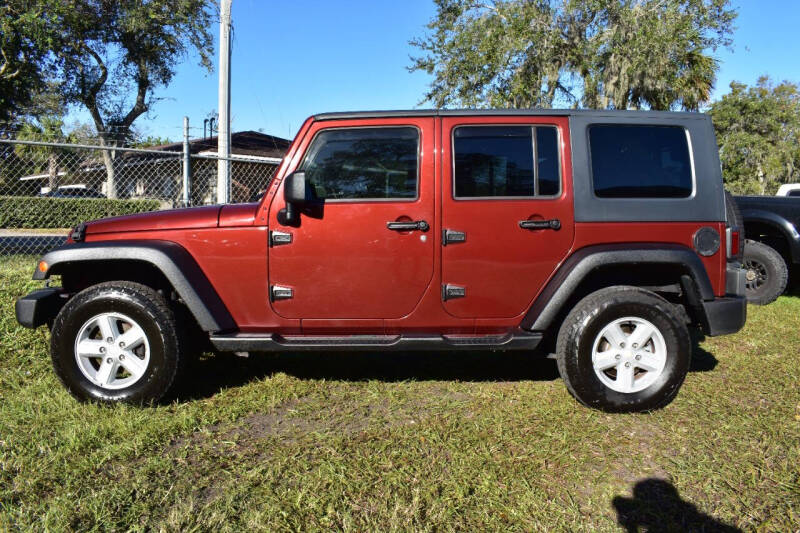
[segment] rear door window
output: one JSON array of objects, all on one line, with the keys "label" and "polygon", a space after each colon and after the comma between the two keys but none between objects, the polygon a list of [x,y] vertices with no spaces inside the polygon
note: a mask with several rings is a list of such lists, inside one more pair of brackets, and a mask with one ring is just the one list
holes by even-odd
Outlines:
[{"label": "rear door window", "polygon": [[454,198],[508,198],[554,196],[560,194],[560,168],[558,146],[558,134],[555,127],[547,126],[463,126],[453,129]]}]

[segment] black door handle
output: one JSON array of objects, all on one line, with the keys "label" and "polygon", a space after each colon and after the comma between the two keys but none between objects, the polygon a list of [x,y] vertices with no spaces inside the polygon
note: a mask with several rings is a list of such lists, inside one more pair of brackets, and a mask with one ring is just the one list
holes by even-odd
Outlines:
[{"label": "black door handle", "polygon": [[519,221],[519,227],[523,229],[534,230],[541,230],[546,229],[559,230],[561,226],[560,220],[556,219],[549,220],[527,220]]},{"label": "black door handle", "polygon": [[425,232],[430,228],[429,224],[423,220],[418,221],[400,222],[387,222],[387,228],[391,230],[398,231],[408,231],[419,230]]}]

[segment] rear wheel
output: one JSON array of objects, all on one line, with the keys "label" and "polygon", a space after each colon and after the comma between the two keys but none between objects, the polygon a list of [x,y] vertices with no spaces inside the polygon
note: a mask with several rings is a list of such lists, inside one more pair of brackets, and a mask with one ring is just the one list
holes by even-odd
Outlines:
[{"label": "rear wheel", "polygon": [[746,283],[746,297],[748,302],[758,305],[765,305],[774,301],[785,291],[788,281],[788,268],[781,255],[773,248],[761,242],[747,240],[744,247],[743,266],[746,271],[745,275]]},{"label": "rear wheel", "polygon": [[51,338],[51,355],[55,371],[63,383],[76,398],[110,403],[123,402],[140,404],[158,401],[169,392],[183,364],[180,344],[173,314],[162,296],[147,286],[128,282],[109,282],[92,286],[77,294],[67,302],[54,321]]},{"label": "rear wheel", "polygon": [[618,286],[599,290],[580,301],[566,318],[559,332],[556,351],[559,371],[570,393],[584,405],[611,412],[632,412],[656,409],[668,404],[676,395],[688,371],[691,352],[691,341],[686,325],[673,305],[654,293],[636,287]]}]

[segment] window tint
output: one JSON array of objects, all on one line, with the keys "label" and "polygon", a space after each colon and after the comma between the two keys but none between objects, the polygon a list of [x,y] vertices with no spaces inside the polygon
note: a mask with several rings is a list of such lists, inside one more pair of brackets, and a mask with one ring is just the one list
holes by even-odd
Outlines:
[{"label": "window tint", "polygon": [[800,189],[793,189],[795,190],[791,190],[788,192],[788,196],[795,197],[800,196]]},{"label": "window tint", "polygon": [[[455,196],[459,198],[482,197],[531,197],[539,195],[555,195],[559,193],[560,183],[557,131],[552,127],[510,126],[465,126],[454,129],[453,139]],[[534,134],[536,139],[537,165],[534,165]]]},{"label": "window tint", "polygon": [[693,192],[692,173],[687,136],[683,128],[676,127],[602,125],[595,125],[589,129],[592,173],[595,195],[604,198],[688,198]]},{"label": "window tint", "polygon": [[560,180],[557,133],[557,129],[550,127],[536,127],[538,175],[538,195],[558,195]]},{"label": "window tint", "polygon": [[418,151],[419,140],[418,129],[411,127],[389,127],[381,128],[330,129],[320,132],[312,142],[301,168],[306,174],[306,179],[319,199],[412,199],[417,197]]}]

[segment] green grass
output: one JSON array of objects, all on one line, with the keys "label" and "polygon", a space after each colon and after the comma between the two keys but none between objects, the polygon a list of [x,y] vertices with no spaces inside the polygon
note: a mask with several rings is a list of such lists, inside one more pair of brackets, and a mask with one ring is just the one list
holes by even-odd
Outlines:
[{"label": "green grass", "polygon": [[798,531],[800,520],[800,297],[785,297],[765,308],[750,307],[747,328],[737,335],[703,341],[695,351],[693,369],[676,400],[664,410],[644,415],[609,415],[583,408],[568,396],[552,361],[525,356],[482,353],[456,354],[253,355],[249,360],[230,356],[206,357],[192,373],[193,393],[178,403],[155,408],[101,407],[76,403],[60,385],[49,366],[47,331],[18,328],[13,315],[13,299],[40,285],[29,280],[35,260],[20,258],[0,261],[0,529],[159,530],[513,530],[617,530],[622,509],[625,524],[670,529],[712,530],[722,522],[749,530]]}]

